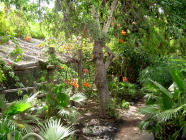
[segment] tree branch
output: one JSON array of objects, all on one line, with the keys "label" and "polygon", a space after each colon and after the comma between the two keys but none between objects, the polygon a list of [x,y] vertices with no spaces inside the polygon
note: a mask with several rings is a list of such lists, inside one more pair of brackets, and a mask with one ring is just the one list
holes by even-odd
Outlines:
[{"label": "tree branch", "polygon": [[105,23],[104,24],[103,28],[103,32],[105,35],[108,31],[108,27],[109,29],[112,19],[113,15],[113,11],[114,11],[117,5],[118,1],[119,0],[114,0],[112,3],[110,8],[108,12],[108,17]]},{"label": "tree branch", "polygon": [[104,46],[104,47],[108,55],[106,60],[105,65],[106,70],[107,70],[112,61],[113,57],[114,59],[114,54],[113,53],[110,49],[110,48],[105,45]]},{"label": "tree branch", "polygon": [[91,5],[91,12],[94,19],[97,25],[98,30],[100,31],[101,30],[100,25],[99,16],[98,18],[98,13],[97,13],[95,8],[94,5]]}]

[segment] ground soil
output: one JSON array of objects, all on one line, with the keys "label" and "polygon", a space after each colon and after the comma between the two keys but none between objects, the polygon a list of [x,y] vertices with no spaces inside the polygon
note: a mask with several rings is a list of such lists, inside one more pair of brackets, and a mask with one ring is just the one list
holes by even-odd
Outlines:
[{"label": "ground soil", "polygon": [[81,114],[79,118],[78,117],[79,123],[75,125],[75,129],[77,130],[75,134],[77,140],[142,140],[141,137],[141,133],[138,128],[138,125],[141,120],[143,120],[144,116],[138,113],[138,109],[143,106],[144,106],[144,104],[143,100],[139,100],[135,103],[131,102],[130,108],[128,110],[124,109],[118,109],[120,115],[118,120],[112,119],[103,119],[99,118],[98,102],[96,104],[93,100],[89,100],[86,105],[85,105],[78,110],[82,113]]}]

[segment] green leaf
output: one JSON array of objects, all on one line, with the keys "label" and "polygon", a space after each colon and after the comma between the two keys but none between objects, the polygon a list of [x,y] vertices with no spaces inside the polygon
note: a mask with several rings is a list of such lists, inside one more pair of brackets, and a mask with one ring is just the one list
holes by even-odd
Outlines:
[{"label": "green leaf", "polygon": [[38,93],[37,93],[33,95],[32,96],[25,100],[21,100],[13,103],[9,106],[5,112],[5,114],[12,115],[18,114],[21,113],[26,110],[30,108],[31,106],[32,108],[32,103],[31,103]]},{"label": "green leaf", "polygon": [[172,77],[174,82],[175,82],[180,91],[184,92],[183,91],[185,90],[184,79],[181,73],[177,70],[173,68],[171,68],[170,71]]},{"label": "green leaf", "polygon": [[10,105],[7,109],[6,114],[11,115],[13,115],[21,113],[26,110],[30,108],[31,106],[31,104],[30,103],[26,103],[22,101],[21,102],[17,102]]},{"label": "green leaf", "polygon": [[185,137],[186,133],[186,122],[184,122],[185,124],[183,126],[182,131],[183,129],[182,133],[182,137]]},{"label": "green leaf", "polygon": [[145,114],[154,114],[159,113],[159,107],[157,106],[146,106],[148,107],[140,108],[139,112],[140,110],[140,113]]},{"label": "green leaf", "polygon": [[156,85],[161,91],[161,92],[165,94],[170,98],[174,97],[173,96],[168,90],[158,83],[154,81],[150,80],[150,81]]},{"label": "green leaf", "polygon": [[69,102],[69,95],[65,93],[61,93],[57,95],[57,103],[63,107],[66,108],[68,106]]},{"label": "green leaf", "polygon": [[180,131],[181,130],[179,130],[175,132],[172,136],[171,140],[176,140],[179,135]]},{"label": "green leaf", "polygon": [[6,103],[5,103],[3,98],[2,97],[1,95],[0,98],[0,108],[5,108],[6,107]]},{"label": "green leaf", "polygon": [[15,137],[14,135],[15,140],[21,140],[21,135],[19,131],[15,131]]}]

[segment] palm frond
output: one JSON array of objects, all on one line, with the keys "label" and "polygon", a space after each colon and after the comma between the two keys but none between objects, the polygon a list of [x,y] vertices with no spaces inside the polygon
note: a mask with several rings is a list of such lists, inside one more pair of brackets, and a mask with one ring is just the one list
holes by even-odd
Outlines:
[{"label": "palm frond", "polygon": [[176,140],[179,135],[180,131],[181,130],[178,130],[175,132],[174,133],[171,137],[171,140]]},{"label": "palm frond", "polygon": [[183,108],[183,106],[179,106],[179,107],[173,109],[169,109],[162,112],[156,115],[156,119],[161,122],[166,122],[168,120],[172,119],[174,116],[175,118],[179,115],[183,115],[181,114],[180,113],[180,112]]},{"label": "palm frond", "polygon": [[28,98],[26,100],[27,104],[29,102],[32,102],[35,97],[40,93],[38,92],[34,94]]},{"label": "palm frond", "polygon": [[40,133],[43,138],[47,140],[60,140],[73,134],[74,132],[74,130],[70,127],[66,127],[62,126],[61,121],[56,119],[57,120],[52,119],[51,118],[48,122],[41,127],[41,131]]},{"label": "palm frond", "polygon": [[141,129],[139,130],[147,130],[147,128],[148,128],[150,124],[150,120],[146,119],[147,120],[143,120],[139,123],[138,127]]},{"label": "palm frond", "polygon": [[30,108],[31,107],[31,103],[28,103],[22,100],[18,101],[17,101],[13,103],[9,106],[6,108],[6,110],[4,114],[11,115],[19,114],[20,113]]},{"label": "palm frond", "polygon": [[0,120],[0,139],[3,140],[7,140],[7,135],[8,137],[11,133],[15,132],[16,128],[16,126],[14,122],[13,121],[6,118],[4,118]]},{"label": "palm frond", "polygon": [[70,107],[72,108],[66,108],[62,109],[57,113],[61,116],[65,118],[63,119],[66,119],[70,121],[71,122],[77,122],[77,117],[79,116],[79,112],[74,108]]},{"label": "palm frond", "polygon": [[143,114],[154,115],[160,112],[159,106],[157,105],[149,105],[149,106],[142,108],[141,107],[139,111],[141,111],[139,112]]},{"label": "palm frond", "polygon": [[170,71],[171,75],[173,79],[180,91],[184,91],[185,89],[185,85],[184,78],[180,71],[176,70],[175,68],[171,68]]},{"label": "palm frond", "polygon": [[183,132],[182,130],[182,137],[185,137],[186,135],[186,121],[182,128]]},{"label": "palm frond", "polygon": [[21,100],[14,102],[9,106],[6,108],[5,114],[12,115],[18,114],[21,113],[26,110],[30,108],[31,108],[32,104],[33,103],[31,103],[38,93],[35,94],[30,97],[26,99]]},{"label": "palm frond", "polygon": [[173,96],[169,91],[160,84],[158,82],[150,80],[150,81],[156,85],[160,90],[160,91],[166,95],[170,98],[174,97]]},{"label": "palm frond", "polygon": [[75,94],[71,97],[70,96],[70,100],[72,100],[73,101],[81,104],[82,102],[86,100],[86,97],[83,93],[79,92]]}]

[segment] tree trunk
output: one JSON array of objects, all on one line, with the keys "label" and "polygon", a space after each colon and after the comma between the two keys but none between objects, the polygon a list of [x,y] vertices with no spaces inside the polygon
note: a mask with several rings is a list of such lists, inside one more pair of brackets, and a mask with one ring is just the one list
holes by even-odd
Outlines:
[{"label": "tree trunk", "polygon": [[108,100],[109,102],[110,96],[110,95],[107,82],[106,79],[106,69],[103,59],[103,52],[102,50],[105,44],[104,43],[104,39],[99,39],[95,41],[94,44],[93,56],[93,60],[95,64],[96,71],[95,82],[98,92],[99,98],[100,113],[100,117],[105,118],[107,114],[106,113],[106,107]]}]

